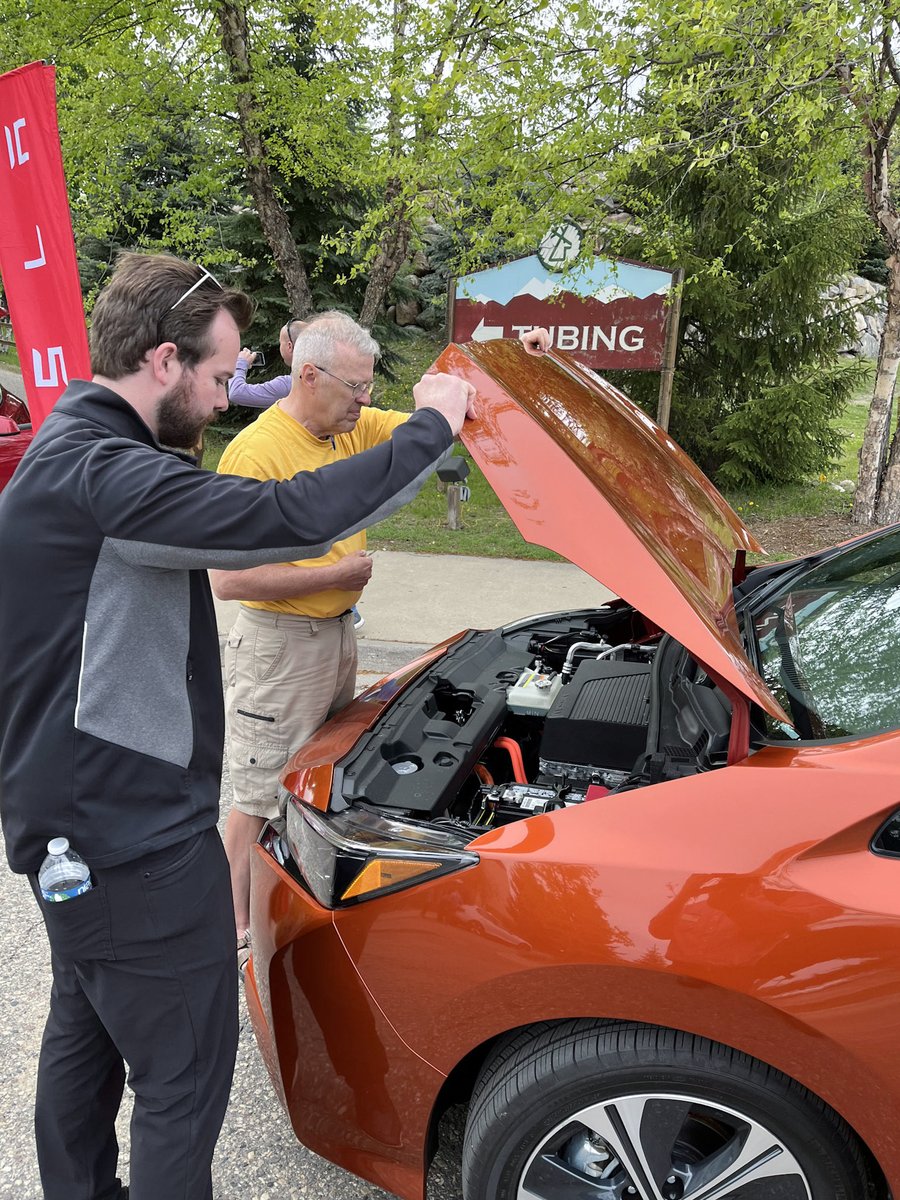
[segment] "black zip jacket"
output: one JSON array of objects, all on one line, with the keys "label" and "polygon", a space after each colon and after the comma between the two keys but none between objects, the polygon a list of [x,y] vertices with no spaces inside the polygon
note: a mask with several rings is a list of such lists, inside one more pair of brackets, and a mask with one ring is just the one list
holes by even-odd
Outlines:
[{"label": "black zip jacket", "polygon": [[69,386],[44,424],[0,498],[0,811],[10,867],[17,872],[36,872],[50,838],[64,835],[92,867],[112,866],[181,840],[217,822],[224,730],[223,702],[215,614],[205,568],[240,568],[322,555],[330,544],[380,520],[411,498],[453,444],[446,418],[434,410],[417,411],[387,442],[354,458],[278,483],[200,471],[190,457],[162,448],[128,402],[100,385],[76,381]]}]

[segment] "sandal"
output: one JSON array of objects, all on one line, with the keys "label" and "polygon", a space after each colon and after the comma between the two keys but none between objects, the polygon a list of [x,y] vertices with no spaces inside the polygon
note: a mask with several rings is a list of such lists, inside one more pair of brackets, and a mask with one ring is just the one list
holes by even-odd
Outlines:
[{"label": "sandal", "polygon": [[252,952],[251,945],[250,931],[248,928],[238,940],[237,945],[237,962],[239,974],[243,977]]}]

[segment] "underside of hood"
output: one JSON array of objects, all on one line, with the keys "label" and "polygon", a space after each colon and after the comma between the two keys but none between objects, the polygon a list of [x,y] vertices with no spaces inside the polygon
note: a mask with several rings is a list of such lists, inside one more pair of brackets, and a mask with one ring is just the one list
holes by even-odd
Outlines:
[{"label": "underside of hood", "polygon": [[622,393],[560,351],[532,357],[514,340],[449,345],[436,362],[437,369],[462,377],[477,389],[476,416],[465,424],[461,438],[525,539],[555,551],[594,577],[683,644],[700,663],[780,721],[788,718],[746,656],[735,619],[732,586],[736,551],[760,551],[758,543],[711,483],[664,430]]}]

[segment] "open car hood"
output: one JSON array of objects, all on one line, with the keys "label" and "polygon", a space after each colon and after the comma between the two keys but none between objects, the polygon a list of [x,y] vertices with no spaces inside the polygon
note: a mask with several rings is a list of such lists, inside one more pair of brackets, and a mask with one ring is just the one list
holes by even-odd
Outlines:
[{"label": "open car hood", "polygon": [[525,539],[555,551],[594,577],[679,641],[710,672],[783,722],[788,718],[746,656],[735,619],[732,586],[736,550],[760,551],[759,545],[720,494],[667,433],[618,390],[559,351],[532,357],[514,340],[448,345],[435,366],[472,383],[477,390],[476,417],[465,424],[461,438]]}]

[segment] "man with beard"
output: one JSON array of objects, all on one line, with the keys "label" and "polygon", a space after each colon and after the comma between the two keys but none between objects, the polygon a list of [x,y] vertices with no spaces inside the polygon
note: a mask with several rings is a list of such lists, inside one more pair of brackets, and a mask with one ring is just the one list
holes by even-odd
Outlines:
[{"label": "man with beard", "polygon": [[[228,1100],[237,1042],[237,981],[228,866],[216,828],[224,727],[218,642],[206,568],[241,568],[313,556],[408,499],[450,448],[466,414],[472,388],[447,376],[428,376],[414,388],[418,409],[384,444],[354,459],[276,483],[204,472],[174,447],[195,445],[210,418],[227,407],[226,387],[253,305],[243,293],[222,288],[208,272],[170,256],[125,254],[96,304],[91,331],[93,381],[71,383],[38,433],[0,502],[0,807],[10,867],[29,876],[50,941],[54,985],[38,1070],[35,1128],[44,1200],[113,1200],[125,1193],[116,1175],[118,1148],[114,1126],[128,1067],[135,1102],[131,1130],[130,1200],[212,1200],[211,1158]],[[92,888],[61,903],[47,902],[36,881],[49,839],[64,836],[90,867]]]}]

